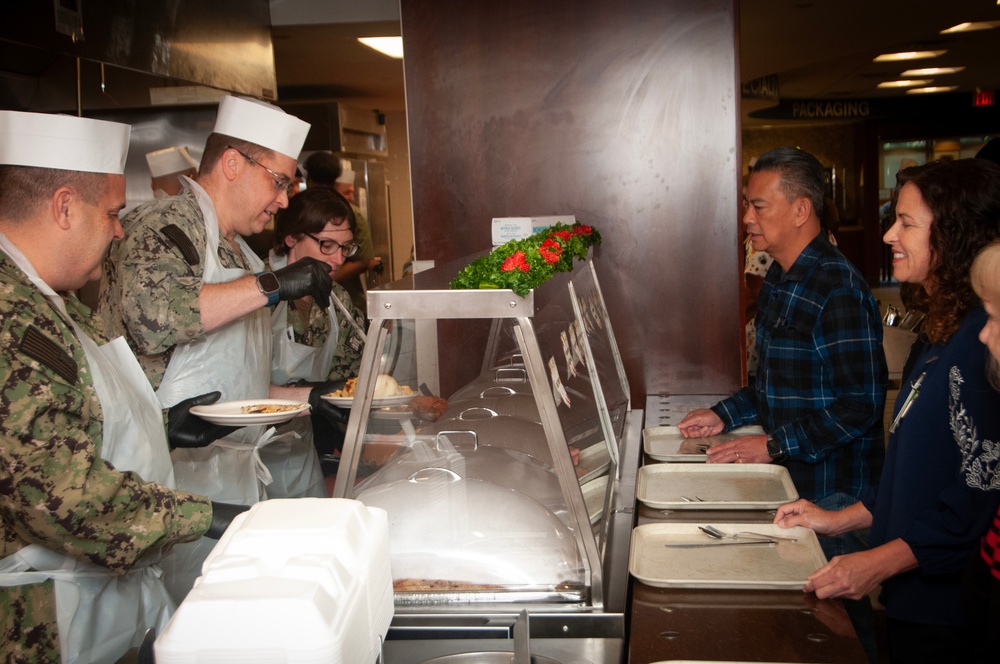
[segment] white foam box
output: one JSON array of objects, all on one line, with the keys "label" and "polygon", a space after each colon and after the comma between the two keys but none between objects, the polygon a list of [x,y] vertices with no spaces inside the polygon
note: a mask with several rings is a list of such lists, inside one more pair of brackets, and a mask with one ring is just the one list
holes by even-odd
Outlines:
[{"label": "white foam box", "polygon": [[[270,500],[259,503],[235,519],[206,560],[197,583],[155,644],[157,658],[160,664],[243,661],[313,661],[338,662],[375,661],[393,614],[392,578],[389,563],[388,520],[385,512],[353,500],[307,498]],[[296,652],[278,658],[280,649],[294,647]],[[299,622],[310,625],[308,629],[298,630]],[[257,660],[254,653],[268,653]]]}]

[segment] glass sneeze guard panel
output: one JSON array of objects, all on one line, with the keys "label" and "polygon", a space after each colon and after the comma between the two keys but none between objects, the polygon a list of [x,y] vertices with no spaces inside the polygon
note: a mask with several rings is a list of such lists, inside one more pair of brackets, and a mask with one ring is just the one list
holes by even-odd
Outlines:
[{"label": "glass sneeze guard panel", "polygon": [[[611,384],[617,407],[629,400],[615,364],[609,324],[600,351],[590,350],[587,329],[593,326],[593,296],[600,296],[591,263],[580,263],[574,273],[558,275],[523,299],[509,291],[449,290],[446,284],[458,269],[442,266],[369,292],[369,311],[372,319],[352,406],[334,494],[386,509],[390,517],[390,544],[397,606],[519,601],[594,609],[602,606],[601,526],[617,467],[617,443],[607,406],[605,381]],[[583,296],[571,296],[570,280],[589,272],[577,288]],[[609,323],[600,299],[600,320]]]}]

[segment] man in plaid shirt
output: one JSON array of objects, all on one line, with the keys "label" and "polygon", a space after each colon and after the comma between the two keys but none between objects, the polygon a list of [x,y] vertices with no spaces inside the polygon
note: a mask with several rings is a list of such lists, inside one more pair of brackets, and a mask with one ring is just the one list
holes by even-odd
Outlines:
[{"label": "man in plaid shirt", "polygon": [[787,467],[801,497],[834,509],[856,502],[863,489],[877,479],[884,454],[882,418],[887,382],[879,307],[863,277],[821,232],[820,216],[823,202],[824,170],[814,156],[794,148],[778,148],[761,156],[748,183],[744,223],[754,249],[767,251],[775,259],[765,278],[758,301],[756,321],[760,368],[755,382],[709,409],[700,409],[688,414],[678,426],[686,437],[710,436],[747,424],[761,424],[767,433],[747,436],[708,449],[709,463],[781,463]]},{"label": "man in plaid shirt", "polygon": [[[743,223],[755,251],[767,251],[774,259],[760,292],[755,321],[759,359],[758,372],[752,384],[708,409],[693,410],[678,425],[685,437],[705,437],[750,424],[761,424],[767,434],[748,435],[708,448],[708,463],[780,463],[787,468],[800,495],[822,507],[837,510],[857,502],[864,488],[877,481],[884,456],[883,415],[888,373],[882,347],[882,325],[878,306],[863,276],[827,239],[820,222],[824,196],[824,169],[814,156],[794,148],[778,148],[759,157],[747,186]],[[867,548],[867,530],[820,540],[827,558]],[[847,607],[867,649],[875,643],[864,635],[871,628],[860,623],[854,606]]]}]

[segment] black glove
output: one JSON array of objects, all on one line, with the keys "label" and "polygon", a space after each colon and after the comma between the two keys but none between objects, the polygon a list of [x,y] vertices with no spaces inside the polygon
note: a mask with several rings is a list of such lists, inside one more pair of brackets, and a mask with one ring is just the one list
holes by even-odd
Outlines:
[{"label": "black glove", "polygon": [[332,287],[332,278],[330,274],[330,265],[312,257],[306,257],[274,272],[279,284],[279,299],[284,301],[295,300],[305,296],[311,296],[315,302],[321,309],[326,310],[329,306]]},{"label": "black glove", "polygon": [[182,448],[194,448],[205,447],[214,441],[231,433],[240,427],[223,426],[211,423],[197,416],[189,413],[190,407],[215,403],[222,396],[218,390],[181,401],[168,410],[167,421],[167,433],[168,443],[171,449]]},{"label": "black glove", "polygon": [[311,413],[322,417],[333,424],[346,424],[351,410],[338,407],[329,401],[321,398],[322,396],[343,388],[346,382],[345,380],[339,380],[320,383],[305,383],[312,386],[309,395],[308,401],[311,408]]},{"label": "black glove", "polygon": [[208,530],[204,536],[216,540],[220,538],[236,516],[250,508],[248,505],[238,505],[223,503],[212,501],[212,521]]}]

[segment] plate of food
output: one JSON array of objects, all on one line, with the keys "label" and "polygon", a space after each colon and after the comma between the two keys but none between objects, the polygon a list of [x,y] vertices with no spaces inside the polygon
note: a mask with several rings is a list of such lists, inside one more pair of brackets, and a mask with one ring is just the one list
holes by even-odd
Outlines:
[{"label": "plate of food", "polygon": [[[411,387],[404,385],[399,385],[393,377],[386,374],[379,374],[376,379],[375,390],[372,403],[373,407],[399,406],[408,403],[415,395]],[[323,395],[323,399],[330,402],[339,407],[350,408],[354,402],[357,377],[347,379],[342,389]]]},{"label": "plate of food", "polygon": [[212,423],[221,425],[238,426],[276,424],[285,422],[309,410],[310,406],[306,403],[282,399],[254,399],[230,401],[192,407],[189,412]]}]

